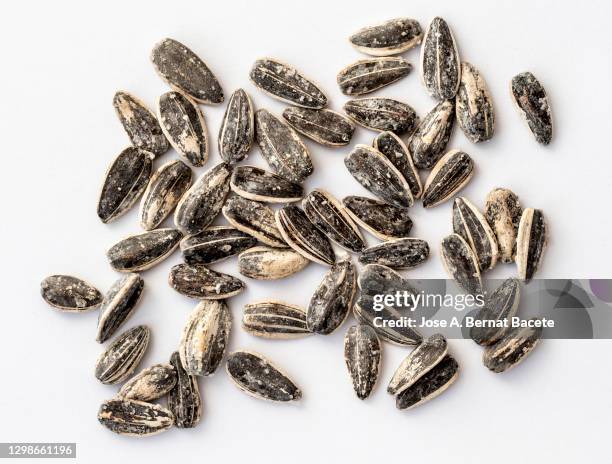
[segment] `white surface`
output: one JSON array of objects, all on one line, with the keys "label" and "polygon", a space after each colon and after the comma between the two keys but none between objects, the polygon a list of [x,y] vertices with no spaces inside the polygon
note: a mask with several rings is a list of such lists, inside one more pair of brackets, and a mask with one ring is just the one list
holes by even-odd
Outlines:
[{"label": "white surface", "polygon": [[[248,282],[248,290],[230,301],[235,323],[230,349],[249,347],[270,356],[303,387],[304,399],[299,405],[276,405],[252,399],[234,388],[223,371],[200,382],[205,411],[201,424],[193,430],[175,430],[142,441],[113,435],[96,422],[97,405],[117,390],[98,383],[91,372],[102,347],[94,342],[97,313],[67,315],[51,311],[38,296],[40,279],[55,272],[81,276],[105,291],[119,276],[107,266],[104,249],[138,228],[135,209],[112,225],[101,225],[94,211],[104,169],[129,141],[114,114],[110,99],[118,88],[135,93],[152,108],[158,95],[168,90],[149,62],[149,50],[166,35],[186,43],[210,65],[228,96],[236,87],[245,87],[258,106],[280,113],[284,106],[257,91],[248,80],[248,71],[255,58],[267,55],[289,62],[321,84],[337,111],[346,99],[334,83],[337,70],[363,56],[349,46],[347,36],[362,26],[397,16],[415,17],[425,26],[436,14],[447,19],[454,31],[462,58],[475,64],[486,77],[496,105],[496,136],[490,143],[474,146],[456,129],[450,145],[471,153],[479,171],[463,193],[482,207],[486,193],[494,186],[508,186],[518,193],[524,205],[544,209],[553,235],[540,277],[610,278],[611,167],[608,138],[612,130],[609,89],[612,71],[607,2],[537,2],[378,1],[240,2],[227,0],[218,2],[13,2],[4,6],[0,21],[0,48],[2,59],[0,120],[4,140],[1,191],[4,214],[0,345],[3,367],[0,401],[0,441],[77,441],[79,462],[228,462],[389,462],[486,463],[607,461],[612,379],[609,367],[610,341],[547,341],[519,368],[504,375],[492,375],[480,364],[481,349],[468,341],[450,343],[463,369],[459,381],[435,401],[409,412],[398,412],[384,387],[407,350],[385,344],[381,380],[370,400],[356,400],[345,371],[342,340],[348,323],[334,335],[286,342],[260,340],[243,333],[239,323],[244,303],[269,296],[305,306],[326,269],[316,264],[282,282]],[[153,328],[152,343],[141,366],[164,361],[177,344],[185,318],[196,302],[175,293],[166,283],[168,269],[181,258],[178,253],[145,274],[146,286],[143,301],[128,326],[144,322]],[[533,70],[549,91],[556,124],[553,144],[548,149],[538,146],[518,116],[508,96],[509,79],[522,70]],[[451,230],[449,202],[432,210],[413,207],[414,235],[431,241],[431,260],[405,275],[416,277],[446,277],[438,258],[438,241]],[[364,192],[342,166],[348,148],[329,150],[309,142],[316,168],[306,187],[324,186],[339,197]],[[417,68],[408,78],[375,94],[407,101],[423,116],[434,104],[421,87]],[[225,106],[203,108],[214,143],[209,167],[218,162],[216,135]],[[370,143],[374,133],[359,128],[353,142]],[[213,268],[236,274],[235,258]],[[513,266],[498,268],[492,276],[512,275]],[[265,166],[256,148],[248,162]],[[156,162],[156,166],[176,156],[172,151]],[[417,65],[418,49],[405,56]]]}]

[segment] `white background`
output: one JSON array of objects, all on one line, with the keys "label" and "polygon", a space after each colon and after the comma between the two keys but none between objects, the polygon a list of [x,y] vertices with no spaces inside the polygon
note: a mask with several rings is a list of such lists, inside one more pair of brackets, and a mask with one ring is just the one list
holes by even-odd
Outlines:
[{"label": "white background", "polygon": [[[543,208],[551,229],[551,241],[539,277],[610,278],[611,220],[610,85],[612,74],[609,8],[605,2],[381,1],[243,2],[226,0],[215,2],[12,2],[4,6],[0,20],[2,163],[0,189],[3,210],[2,255],[0,442],[77,441],[80,462],[239,462],[385,462],[486,463],[609,461],[609,421],[611,406],[610,341],[545,341],[521,367],[500,376],[490,373],[480,364],[481,349],[469,341],[451,341],[451,349],[463,368],[459,380],[444,395],[416,410],[399,412],[384,387],[407,349],[385,344],[380,382],[368,401],[355,398],[344,365],[342,340],[349,322],[332,336],[269,342],[245,334],[239,324],[244,303],[270,297],[305,306],[326,269],[316,263],[283,282],[248,282],[248,290],[229,301],[235,320],[230,349],[252,348],[268,356],[293,376],[305,393],[300,405],[277,405],[250,398],[232,386],[223,369],[200,382],[204,408],[201,424],[193,430],[175,430],[142,440],[111,434],[96,422],[98,404],[114,395],[116,387],[101,385],[93,376],[94,362],[103,348],[94,341],[97,312],[75,315],[58,313],[46,306],[39,296],[39,282],[48,274],[65,273],[83,277],[105,292],[119,276],[108,265],[103,251],[127,234],[138,232],[136,209],[111,225],[102,225],[95,214],[97,195],[105,168],[128,142],[110,104],[117,89],[133,92],[153,108],[157,96],[168,90],[149,62],[150,49],[166,35],[186,43],[210,65],[228,95],[240,86],[252,95],[255,105],[280,113],[284,106],[257,91],[248,80],[249,67],[258,56],[272,56],[292,64],[321,85],[330,98],[331,108],[339,110],[345,100],[334,81],[338,70],[363,56],[351,48],[346,38],[357,28],[397,16],[415,17],[425,27],[435,15],[443,16],[453,28],[462,58],[475,64],[486,78],[495,102],[497,135],[491,142],[474,146],[456,129],[449,147],[462,148],[473,156],[479,170],[463,193],[480,207],[492,187],[506,186],[518,193],[524,206]],[[166,283],[169,267],[181,261],[177,253],[145,274],[145,297],[127,326],[144,323],[152,327],[152,342],[141,366],[165,361],[176,347],[184,321],[196,302],[176,293]],[[512,75],[530,69],[548,89],[555,118],[554,142],[546,149],[537,145],[512,106],[507,88]],[[438,256],[438,241],[451,230],[451,203],[425,211],[419,204],[412,209],[413,235],[427,239],[433,249],[428,263],[403,275],[415,278],[446,277]],[[350,148],[327,149],[309,142],[316,170],[305,187],[325,187],[338,197],[366,193],[344,169],[343,158]],[[417,67],[406,79],[374,94],[404,100],[423,115],[436,103],[426,95],[419,79],[418,49],[405,55]],[[206,169],[217,163],[216,136],[225,105],[203,108],[214,144]],[[374,133],[358,128],[353,142],[370,144]],[[237,275],[235,258],[213,268]],[[490,274],[496,277],[513,275],[514,266],[505,265]],[[248,163],[265,166],[258,149],[253,149]],[[177,157],[170,151],[155,166]]]}]

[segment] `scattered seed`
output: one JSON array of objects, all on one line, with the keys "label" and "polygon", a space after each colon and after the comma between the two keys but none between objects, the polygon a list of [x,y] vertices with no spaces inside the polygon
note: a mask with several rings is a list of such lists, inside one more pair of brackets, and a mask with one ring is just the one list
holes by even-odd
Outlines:
[{"label": "scattered seed", "polygon": [[244,330],[252,335],[265,338],[276,339],[289,339],[302,337],[311,334],[307,327],[305,311],[298,306],[276,301],[262,301],[264,302],[253,303],[245,305],[243,316],[243,326]]},{"label": "scattered seed", "polygon": [[174,416],[171,411],[158,404],[153,404],[141,401],[120,398],[105,401],[101,406],[98,413],[98,419],[100,423],[111,431],[120,435],[135,436],[148,436],[157,434],[168,430],[174,423]]},{"label": "scattered seed", "polygon": [[488,140],[493,137],[495,120],[492,99],[485,81],[478,70],[471,64],[464,61],[461,65],[461,78],[456,100],[456,114],[458,123],[465,135],[471,142],[476,143]]},{"label": "scattered seed", "polygon": [[[419,292],[411,285],[409,281],[400,275],[400,274],[389,267],[378,264],[368,264],[363,267],[358,278],[358,285],[362,295],[366,296],[383,295],[395,295],[399,292],[415,295]],[[400,308],[396,307],[385,302],[385,306],[391,306],[396,310]],[[408,308],[413,311],[417,308]]]},{"label": "scattered seed", "polygon": [[500,188],[496,188],[489,193],[486,200],[484,215],[495,234],[499,246],[500,258],[503,263],[510,263],[514,261],[516,253],[516,241],[522,210],[518,197],[511,190]]},{"label": "scattered seed", "polygon": [[303,194],[303,189],[301,185],[290,181],[278,175],[253,166],[237,166],[234,170],[230,182],[230,186],[233,192],[245,198],[256,201],[276,203],[286,203],[300,200]]},{"label": "scattered seed", "polygon": [[142,271],[150,268],[168,257],[175,250],[183,236],[179,230],[168,228],[163,229],[157,229],[129,236],[112,246],[107,252],[107,257],[111,266],[116,270],[120,272],[129,272]]},{"label": "scattered seed", "polygon": [[537,78],[531,72],[525,72],[515,76],[511,82],[511,94],[518,110],[527,123],[537,142],[543,145],[547,145],[551,142],[553,126],[552,117],[547,94],[544,88]]},{"label": "scattered seed", "polygon": [[[528,356],[540,342],[543,331],[541,327],[517,327],[507,334],[501,339],[486,349],[483,354],[483,364],[490,370],[496,373],[504,372],[517,365]],[[530,320],[535,320],[538,318],[534,318]]]},{"label": "scattered seed", "polygon": [[358,225],[378,238],[384,240],[395,238],[405,237],[409,234],[413,224],[408,214],[408,209],[394,206],[384,202],[365,197],[355,196],[348,196],[341,201],[347,212]]},{"label": "scattered seed", "polygon": [[65,312],[82,312],[94,309],[101,305],[103,301],[103,297],[100,291],[87,282],[76,277],[65,275],[52,275],[44,279],[41,283],[41,296],[48,304],[55,308]]},{"label": "scattered seed", "polygon": [[118,393],[118,397],[128,400],[149,401],[153,401],[164,396],[175,387],[177,379],[176,371],[172,365],[168,364],[157,364],[143,370],[132,378],[122,386]]},{"label": "scattered seed", "polygon": [[443,239],[441,243],[441,255],[442,261],[449,275],[456,281],[458,285],[471,294],[482,294],[483,290],[480,272],[477,258],[467,242],[459,234],[451,234]]},{"label": "scattered seed", "polygon": [[198,424],[201,418],[202,410],[202,406],[197,377],[189,374],[185,370],[181,362],[180,356],[178,352],[174,352],[170,358],[170,363],[175,369],[177,376],[177,381],[175,386],[170,392],[168,396],[168,409],[174,413],[175,419],[175,425],[179,428],[193,428]]},{"label": "scattered seed", "polygon": [[256,245],[257,239],[241,231],[229,226],[214,226],[206,229],[198,234],[184,238],[180,243],[184,259],[187,264],[194,265],[200,264],[205,265],[221,261],[240,253]]},{"label": "scattered seed", "polygon": [[248,155],[254,140],[255,129],[254,110],[252,102],[248,94],[242,89],[238,89],[231,96],[223,118],[218,137],[218,147],[221,158],[226,162],[232,164],[237,163],[245,159]]},{"label": "scattered seed", "polygon": [[344,355],[347,368],[352,381],[354,390],[358,398],[362,400],[366,399],[371,393],[378,379],[380,363],[382,354],[382,349],[380,341],[374,329],[367,325],[359,324],[350,327],[346,334],[344,341]]},{"label": "scattered seed", "polygon": [[452,133],[455,117],[455,104],[453,100],[443,100],[436,105],[422,120],[410,138],[408,144],[409,153],[411,153],[415,167],[422,169],[429,169],[433,167],[443,155]]},{"label": "scattered seed", "polygon": [[371,59],[360,60],[342,69],[337,76],[337,82],[343,94],[351,96],[358,96],[367,94],[400,80],[411,72],[412,66],[409,62],[399,57],[383,57]]},{"label": "scattered seed", "polygon": [[282,117],[288,122],[290,126],[301,134],[323,145],[334,147],[347,145],[351,141],[355,128],[351,120],[343,115],[328,109],[313,109],[293,107],[289,107],[283,111]]},{"label": "scattered seed", "polygon": [[105,384],[114,384],[122,382],[132,374],[138,365],[148,346],[150,335],[150,329],[144,325],[140,325],[127,330],[117,337],[111,344],[104,353],[101,354],[96,363],[95,370],[95,375],[98,380]]},{"label": "scattered seed", "polygon": [[416,170],[410,153],[407,148],[399,137],[393,133],[387,131],[379,134],[374,140],[373,147],[387,157],[402,175],[408,184],[414,198],[419,198],[422,193],[422,186],[418,171]]},{"label": "scattered seed", "polygon": [[168,284],[178,292],[186,296],[193,298],[211,300],[225,299],[233,296],[243,291],[245,286],[241,280],[233,276],[214,271],[202,265],[179,264],[172,267],[169,276]]},{"label": "scattered seed", "polygon": [[391,131],[398,135],[407,134],[412,133],[418,124],[418,117],[414,109],[407,104],[393,99],[372,97],[368,98],[350,100],[344,104],[343,108],[346,114],[356,123],[366,128],[378,131]]},{"label": "scattered seed", "polygon": [[392,268],[407,269],[415,267],[425,261],[429,255],[429,246],[427,242],[423,240],[414,238],[401,238],[389,240],[364,249],[359,258],[359,262],[363,264],[378,264],[387,266]]},{"label": "scattered seed", "polygon": [[102,343],[109,339],[130,317],[141,297],[144,286],[144,281],[138,274],[132,273],[122,277],[114,283],[105,297],[102,307],[100,308],[96,341]]},{"label": "scattered seed", "polygon": [[266,205],[250,200],[235,195],[229,198],[226,202],[222,210],[224,216],[230,224],[237,229],[250,235],[269,246],[286,249],[287,245],[277,227],[274,215],[274,211]]},{"label": "scattered seed", "polygon": [[273,280],[285,278],[298,272],[305,268],[310,261],[298,253],[290,249],[283,249],[264,247],[254,247],[241,253],[238,258],[239,272],[243,275],[250,278],[260,280]]},{"label": "scattered seed", "polygon": [[463,152],[458,150],[451,150],[440,159],[433,168],[429,176],[426,181],[422,198],[424,208],[427,208],[435,206],[449,199],[463,188],[469,181],[473,175],[474,169],[474,163],[470,156]]},{"label": "scattered seed", "polygon": [[407,18],[392,19],[380,24],[363,28],[358,31],[349,38],[352,45],[358,50],[369,55],[380,56],[387,56],[402,53],[412,48],[421,42],[423,34],[420,24],[415,20]]},{"label": "scattered seed", "polygon": [[460,61],[455,40],[450,28],[444,19],[436,16],[429,25],[425,33],[421,50],[421,75],[423,83],[428,93],[433,97],[439,100],[452,99],[456,94],[459,86],[461,70]]},{"label": "scattered seed", "polygon": [[547,228],[542,210],[537,209],[527,208],[523,212],[520,221],[517,238],[517,244],[516,261],[519,277],[528,283],[540,266],[547,243]]}]

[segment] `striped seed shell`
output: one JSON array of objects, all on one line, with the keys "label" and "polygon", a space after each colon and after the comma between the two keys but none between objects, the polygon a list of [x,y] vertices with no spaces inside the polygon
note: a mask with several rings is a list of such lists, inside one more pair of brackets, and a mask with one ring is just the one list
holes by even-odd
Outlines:
[{"label": "striped seed shell", "polygon": [[547,94],[544,88],[537,78],[531,72],[524,72],[513,77],[511,84],[511,95],[518,110],[533,134],[537,142],[543,145],[548,145],[552,138],[553,124],[551,111]]},{"label": "striped seed shell", "polygon": [[328,109],[313,109],[293,107],[289,107],[283,111],[282,116],[290,126],[301,134],[323,145],[334,147],[347,145],[351,141],[355,128],[355,126],[352,121],[343,115]]},{"label": "striped seed shell", "polygon": [[183,236],[182,232],[176,229],[163,228],[129,236],[112,246],[107,252],[107,257],[111,266],[116,270],[120,272],[127,272],[142,271],[150,268],[168,257],[175,250]]},{"label": "striped seed shell", "polygon": [[374,91],[400,80],[411,72],[412,66],[409,62],[400,57],[383,57],[379,58],[360,60],[342,69],[337,76],[337,82],[343,94],[351,96],[360,96]]},{"label": "striped seed shell", "polygon": [[187,264],[194,265],[199,264],[204,265],[218,262],[240,253],[256,245],[257,239],[241,231],[229,226],[214,226],[206,229],[198,234],[187,237],[180,241],[180,246],[184,259]]},{"label": "striped seed shell", "polygon": [[358,398],[362,400],[366,399],[372,391],[377,381],[379,374],[379,370],[382,354],[382,347],[379,339],[374,329],[367,325],[359,324],[350,327],[345,336],[344,341],[344,356],[346,365],[353,384],[353,388]]},{"label": "striped seed shell", "polygon": [[263,280],[273,280],[285,278],[298,272],[305,268],[311,261],[289,248],[282,249],[259,246],[251,248],[241,253],[238,258],[239,273],[252,279]]},{"label": "striped seed shell", "polygon": [[98,380],[105,384],[114,384],[119,383],[126,379],[134,372],[146,350],[150,339],[150,329],[144,325],[140,325],[127,330],[117,337],[111,344],[106,351],[101,354],[96,363],[95,370],[95,375]]},{"label": "striped seed shell", "polygon": [[345,209],[352,218],[358,225],[378,238],[382,240],[387,240],[393,238],[405,237],[409,235],[413,225],[412,221],[408,215],[408,209],[399,207],[377,200],[365,197],[355,196],[347,196],[342,202]]},{"label": "striped seed shell", "polygon": [[137,273],[131,273],[122,277],[114,283],[104,298],[104,301],[99,313],[98,325],[96,337],[97,342],[102,343],[109,339],[129,318],[132,314],[140,299],[144,288],[144,281]]},{"label": "striped seed shell", "polygon": [[495,121],[493,105],[492,99],[485,81],[479,71],[471,64],[464,61],[461,65],[461,78],[459,87],[456,98],[456,113],[457,121],[466,136],[471,142],[476,143],[493,138]]},{"label": "striped seed shell", "polygon": [[310,334],[306,321],[306,313],[301,307],[286,303],[275,301],[263,301],[245,305],[243,315],[242,323],[244,330],[252,335],[265,338],[276,339],[290,339],[302,337]]},{"label": "striped seed shell", "polygon": [[419,125],[408,141],[408,148],[413,158],[415,166],[420,169],[429,169],[434,166],[444,153],[449,140],[451,136],[455,118],[455,104],[453,100],[443,100],[436,105],[421,121]]},{"label": "striped seed shell", "polygon": [[[502,338],[494,344],[488,347],[483,354],[483,364],[491,371],[497,373],[501,373],[506,371],[517,365],[528,356],[539,343],[543,332],[542,327],[517,327],[508,333]],[[533,318],[530,320],[537,320],[537,318]]]},{"label": "striped seed shell", "polygon": [[128,400],[147,401],[153,401],[164,396],[175,387],[177,379],[176,371],[172,365],[168,364],[157,364],[143,370],[137,374],[122,386],[118,393],[118,397]]},{"label": "striped seed shell", "polygon": [[459,286],[469,293],[474,294],[483,294],[483,289],[480,271],[477,257],[472,249],[464,239],[459,234],[452,234],[447,236],[442,240],[440,249],[442,261],[448,273],[456,282]]},{"label": "striped seed shell", "polygon": [[433,97],[439,100],[452,99],[456,94],[459,86],[461,71],[460,61],[456,43],[450,28],[444,19],[436,17],[430,23],[425,33],[421,50],[421,73],[422,81],[428,93]]},{"label": "striped seed shell", "polygon": [[103,301],[103,296],[100,291],[87,282],[79,278],[67,275],[52,275],[44,279],[41,283],[41,297],[51,306],[61,311],[68,312],[82,312],[94,309],[101,305]]},{"label": "striped seed shell", "polygon": [[517,241],[516,263],[518,271],[518,277],[528,283],[540,266],[547,243],[547,227],[542,210],[527,207],[522,214],[518,230]]},{"label": "striped seed shell", "polygon": [[237,229],[250,235],[269,246],[279,248],[286,248],[287,245],[277,227],[273,210],[264,204],[247,199],[234,195],[227,200],[222,210],[224,216],[230,224]]},{"label": "striped seed shell", "polygon": [[115,433],[122,435],[142,437],[154,435],[168,430],[174,423],[174,416],[171,411],[161,405],[148,403],[143,401],[121,398],[116,398],[103,402],[98,412],[98,421],[109,430]]},{"label": "striped seed shell", "polygon": [[255,129],[254,112],[254,108],[251,100],[248,94],[242,89],[238,89],[231,94],[221,125],[218,137],[218,147],[221,158],[226,162],[232,164],[239,162],[245,159],[248,155],[254,140]]},{"label": "striped seed shell", "polygon": [[[411,285],[409,281],[400,275],[400,274],[389,267],[378,264],[368,264],[363,267],[358,278],[358,285],[362,296],[389,295],[394,295],[398,292],[415,295],[419,292]],[[393,308],[398,309],[403,306],[398,307]],[[389,306],[386,302],[385,306]]]},{"label": "striped seed shell", "polygon": [[415,267],[425,261],[429,255],[429,245],[425,240],[414,238],[399,238],[386,241],[369,247],[363,250],[359,258],[359,262],[363,264],[378,264],[399,269],[407,269]]},{"label": "striped seed shell", "polygon": [[484,214],[488,222],[495,234],[498,242],[501,261],[505,263],[510,263],[514,261],[516,253],[516,241],[522,210],[518,196],[508,189],[500,188],[496,188],[489,193],[486,200]]},{"label": "striped seed shell", "polygon": [[474,171],[474,163],[470,156],[464,152],[457,150],[451,150],[438,161],[431,171],[426,181],[422,198],[424,208],[427,208],[435,206],[449,199],[463,188],[469,181],[473,175]]},{"label": "striped seed shell", "polygon": [[417,126],[419,121],[418,117],[414,109],[407,104],[393,99],[387,98],[371,97],[360,99],[350,100],[344,104],[343,108],[348,117],[358,124],[366,128],[378,131],[391,131],[398,135],[407,134],[412,133]]},{"label": "striped seed shell", "polygon": [[226,299],[243,291],[245,287],[244,282],[233,276],[214,271],[202,265],[177,264],[171,268],[168,280],[170,286],[180,293],[191,298],[210,300]]},{"label": "striped seed shell", "polygon": [[375,56],[386,56],[402,53],[412,48],[420,43],[422,39],[423,33],[422,29],[418,21],[408,18],[395,18],[376,25],[363,28],[350,36],[349,40],[356,49],[364,53]]},{"label": "striped seed shell", "polygon": [[276,174],[254,166],[235,166],[230,182],[230,186],[233,192],[245,198],[256,201],[275,203],[285,203],[297,201],[303,196],[303,189],[300,184],[290,181]]},{"label": "striped seed shell", "polygon": [[419,198],[423,190],[418,171],[416,170],[410,153],[406,146],[398,136],[391,132],[386,131],[379,134],[374,140],[373,147],[387,157],[403,176],[410,188],[413,198]]},{"label": "striped seed shell", "polygon": [[175,369],[177,376],[177,381],[175,386],[169,393],[167,403],[168,409],[172,411],[175,417],[175,425],[179,428],[193,428],[198,424],[201,418],[202,410],[202,406],[197,377],[189,374],[185,370],[181,362],[180,356],[178,352],[174,352],[170,358],[170,363]]}]

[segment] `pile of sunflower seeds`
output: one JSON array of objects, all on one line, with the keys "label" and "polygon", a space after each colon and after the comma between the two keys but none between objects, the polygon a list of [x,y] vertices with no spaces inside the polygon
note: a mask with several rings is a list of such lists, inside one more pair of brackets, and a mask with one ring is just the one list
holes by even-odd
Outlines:
[{"label": "pile of sunflower seeds", "polygon": [[[226,355],[232,319],[227,300],[245,289],[244,280],[209,269],[210,265],[237,255],[239,274],[255,280],[281,279],[298,272],[313,262],[329,267],[306,308],[271,299],[245,305],[241,327],[256,337],[283,339],[334,333],[353,311],[358,323],[347,330],[344,343],[345,361],[357,398],[366,399],[377,385],[383,342],[414,347],[397,369],[387,387],[399,409],[410,409],[442,393],[458,376],[459,364],[449,353],[446,339],[438,333],[426,338],[414,329],[397,324],[375,325],[374,319],[400,320],[400,309],[388,304],[381,311],[373,309],[375,295],[419,291],[394,269],[411,269],[429,259],[428,241],[409,236],[413,225],[408,213],[420,198],[425,209],[449,201],[472,179],[476,163],[464,150],[446,149],[456,120],[468,140],[476,144],[493,138],[495,122],[492,100],[483,77],[474,65],[461,61],[450,26],[438,16],[425,31],[414,19],[400,18],[356,31],[348,40],[359,51],[371,56],[344,67],[336,77],[342,94],[361,97],[403,79],[413,72],[413,65],[398,55],[421,44],[420,74],[425,89],[438,103],[421,119],[409,104],[383,97],[353,98],[344,104],[344,115],[328,109],[328,97],[318,86],[293,67],[270,57],[256,60],[248,77],[259,90],[290,105],[280,118],[263,108],[256,110],[243,88],[231,93],[216,143],[223,161],[192,182],[192,168],[206,165],[212,142],[199,104],[221,104],[226,97],[217,78],[201,58],[177,40],[165,39],[155,45],[150,58],[156,70],[172,89],[158,98],[156,115],[130,93],[117,92],[112,104],[132,144],[113,160],[104,178],[96,212],[103,223],[115,221],[140,200],[139,222],[144,231],[125,238],[106,251],[110,266],[124,275],[104,294],[80,278],[64,275],[48,276],[40,285],[44,300],[58,310],[78,313],[99,308],[96,342],[111,342],[96,362],[95,377],[106,385],[123,383],[116,396],[101,405],[97,419],[107,428],[119,434],[142,436],[162,432],[173,426],[189,429],[200,421],[202,409],[198,378],[213,375],[225,360],[226,372],[239,389],[255,397],[278,402],[298,401],[303,393],[289,375],[259,354],[240,349]],[[520,280],[510,278],[487,296],[481,276],[499,262],[516,262],[519,279],[528,282],[539,268],[548,236],[542,210],[522,207],[513,191],[500,188],[488,194],[483,214],[465,197],[455,197],[452,212],[453,233],[442,240],[441,258],[450,275],[465,292],[486,294],[479,318],[502,320],[516,315],[520,297]],[[136,326],[117,334],[135,310],[146,285],[140,273],[169,257],[179,247],[185,262],[170,268],[168,283],[175,291],[200,301],[187,319],[178,349],[166,361],[135,372],[148,346],[151,332],[147,326]],[[371,146],[356,145],[344,159],[349,174],[377,198],[350,196],[339,200],[320,187],[306,193],[301,183],[314,172],[310,153],[301,136],[330,147],[348,146],[357,125],[378,132]],[[474,328],[469,336],[486,349],[482,361],[489,370],[500,373],[519,363],[540,341],[541,329]],[[552,119],[546,91],[530,72],[513,77],[510,94],[539,144],[549,144],[552,136]],[[271,171],[242,165],[255,142]],[[154,169],[154,162],[172,147],[181,156]],[[383,241],[367,248],[361,229]],[[174,211],[174,228],[157,228]],[[210,226],[221,213],[230,225]],[[332,242],[350,252],[336,257]],[[349,253],[359,254],[360,272]],[[419,170],[430,170],[423,184]],[[153,402],[167,396],[166,406]]]}]

